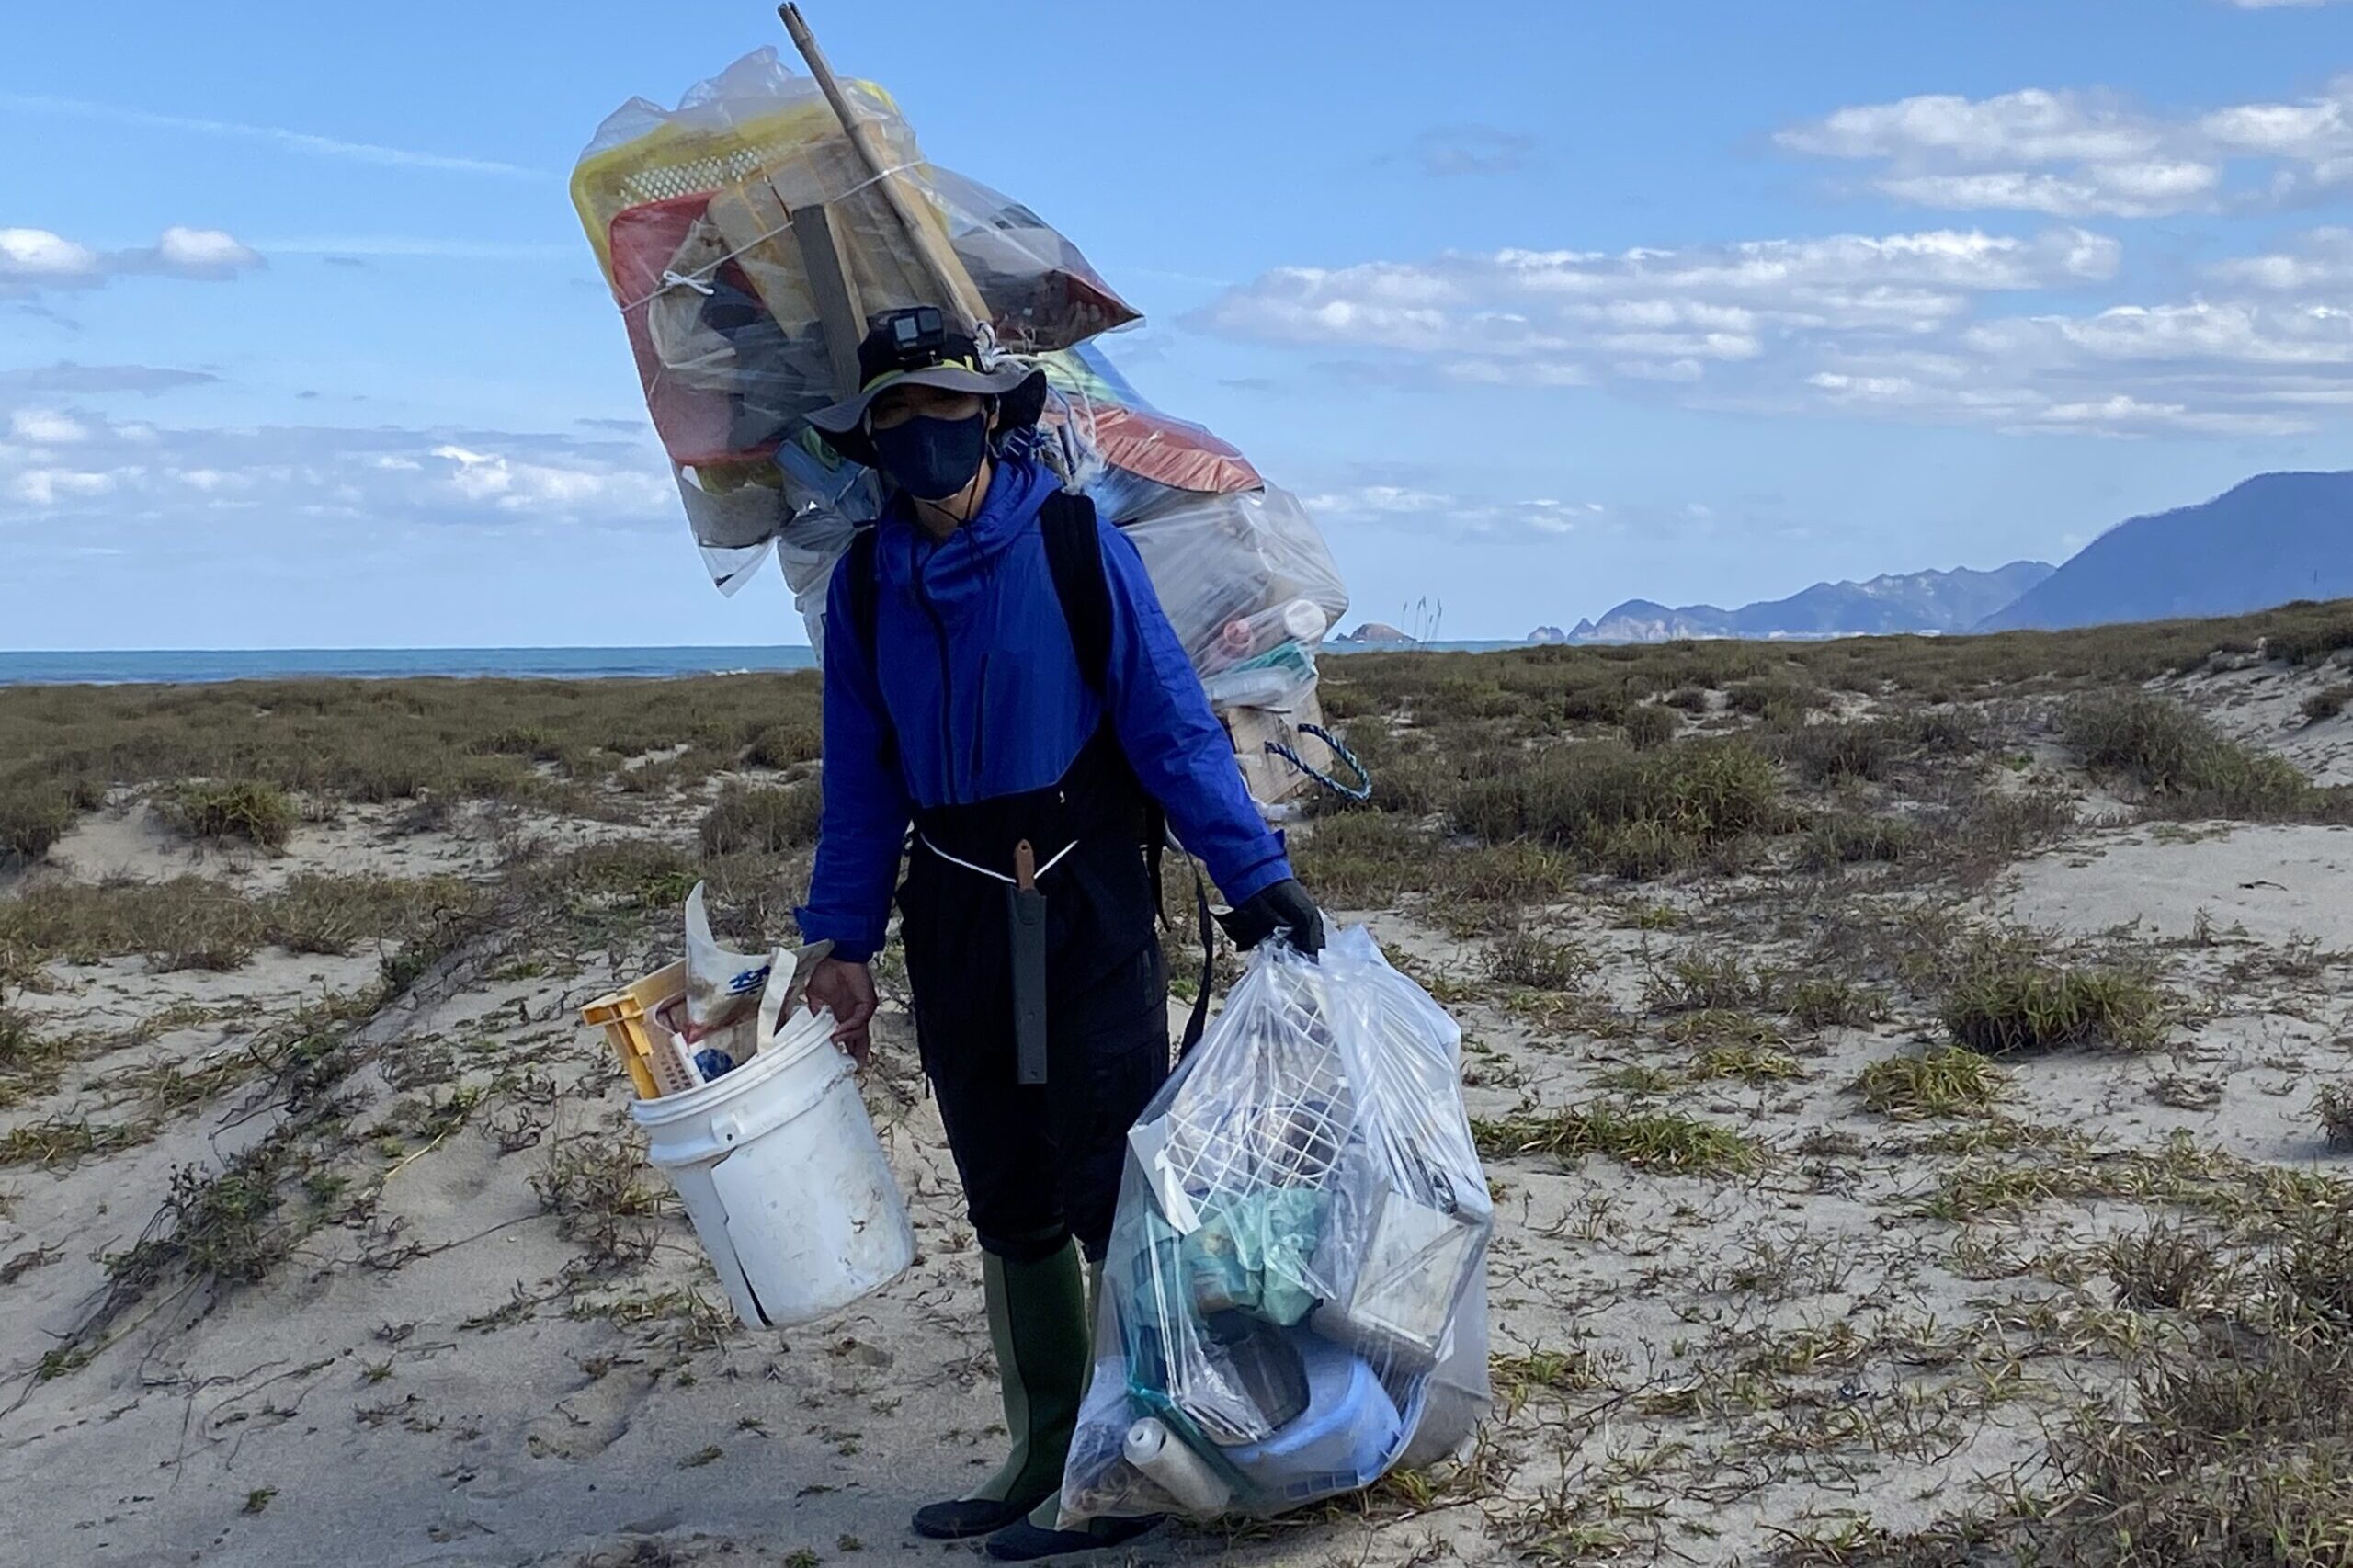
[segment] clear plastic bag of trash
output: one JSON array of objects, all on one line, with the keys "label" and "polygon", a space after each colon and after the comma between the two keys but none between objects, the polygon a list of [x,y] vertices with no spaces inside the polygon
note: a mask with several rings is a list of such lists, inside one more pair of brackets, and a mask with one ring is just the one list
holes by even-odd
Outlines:
[{"label": "clear plastic bag of trash", "polygon": [[[806,435],[805,415],[840,395],[806,257],[830,246],[862,313],[939,301],[892,203],[813,81],[786,68],[774,48],[761,48],[687,92],[674,108],[636,98],[606,118],[577,161],[570,186],[574,207],[622,318],[655,430],[680,475],[683,499],[701,543],[722,553],[754,549],[747,519],[766,502],[779,527],[812,499],[779,483],[779,449]],[[887,176],[961,260],[988,312],[995,342],[1007,351],[1044,355],[1139,318],[1067,239],[1019,202],[928,162],[887,92],[853,79],[841,85],[881,149]],[[821,499],[843,466],[835,460],[811,491]],[[723,558],[713,568],[724,586],[741,572]]]},{"label": "clear plastic bag of trash", "polygon": [[1297,497],[1272,485],[1250,492],[1199,496],[1121,527],[1140,554],[1171,622],[1196,669],[1208,676],[1269,653],[1289,642],[1312,651],[1347,611],[1348,598],[1329,548]]},{"label": "clear plastic bag of trash", "polygon": [[1483,1265],[1493,1210],[1458,1086],[1460,1031],[1424,991],[1387,964],[1366,929],[1341,930],[1314,961],[1279,942],[1263,944],[1202,1043],[1181,1064],[1134,1127],[1097,1307],[1095,1370],[1065,1471],[1061,1506],[1065,1528],[1100,1516],[1271,1514],[1370,1484],[1398,1464],[1434,1462],[1466,1440],[1488,1404]]},{"label": "clear plastic bag of trash", "polygon": [[[672,108],[637,98],[607,118],[582,153],[572,178],[572,199],[622,318],[654,425],[673,463],[684,508],[715,583],[733,592],[774,547],[817,647],[825,583],[856,528],[876,517],[882,496],[872,474],[832,453],[805,420],[839,393],[804,255],[819,211],[863,312],[938,301],[892,207],[814,85],[764,47],[691,89]],[[843,85],[875,133],[896,181],[957,254],[988,310],[995,348],[1044,369],[1052,392],[1033,447],[1076,489],[1135,537],[1198,664],[1233,623],[1303,599],[1335,624],[1347,603],[1328,551],[1293,497],[1269,488],[1239,451],[1201,426],[1170,416],[1142,399],[1090,339],[1140,319],[1068,239],[1017,201],[927,161],[888,93],[870,82]]]}]

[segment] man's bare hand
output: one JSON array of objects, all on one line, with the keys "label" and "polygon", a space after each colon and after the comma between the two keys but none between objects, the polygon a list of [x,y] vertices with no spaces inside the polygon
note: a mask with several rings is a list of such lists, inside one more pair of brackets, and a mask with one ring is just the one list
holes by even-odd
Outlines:
[{"label": "man's bare hand", "polygon": [[804,993],[812,1014],[822,1008],[831,1011],[836,1022],[833,1038],[861,1069],[866,1065],[870,1050],[870,1026],[877,1007],[877,993],[868,963],[853,962],[829,958],[821,960],[812,971]]}]

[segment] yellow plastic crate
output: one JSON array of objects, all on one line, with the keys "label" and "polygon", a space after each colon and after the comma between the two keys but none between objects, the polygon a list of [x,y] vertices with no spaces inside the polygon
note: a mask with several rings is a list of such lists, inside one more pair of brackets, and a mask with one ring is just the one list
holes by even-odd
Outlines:
[{"label": "yellow plastic crate", "polygon": [[[842,138],[841,124],[825,100],[813,92],[805,101],[787,103],[776,111],[723,127],[662,124],[644,134],[584,157],[575,166],[569,187],[573,201],[605,275],[610,281],[610,226],[620,211],[642,203],[721,190],[830,138]],[[870,82],[849,78],[842,85],[865,106],[896,115],[898,107],[886,90]]]},{"label": "yellow plastic crate", "polygon": [[656,1029],[667,1032],[654,1016],[664,1006],[686,993],[686,964],[682,959],[639,980],[625,988],[588,1003],[581,1011],[585,1025],[603,1028],[608,1040],[641,1098],[653,1099],[690,1088],[696,1085],[680,1081],[681,1071],[665,1041],[657,1041]]}]

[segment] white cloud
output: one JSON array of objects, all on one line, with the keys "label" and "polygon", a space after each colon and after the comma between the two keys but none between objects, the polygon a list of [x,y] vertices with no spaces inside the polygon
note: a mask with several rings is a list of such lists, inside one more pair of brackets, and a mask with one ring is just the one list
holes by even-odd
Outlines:
[{"label": "white cloud", "polygon": [[0,284],[13,279],[27,282],[72,282],[94,276],[100,270],[103,257],[97,252],[66,240],[52,232],[31,228],[0,227]]},{"label": "white cloud", "polygon": [[19,227],[0,229],[0,298],[33,293],[44,289],[98,287],[113,277],[136,274],[199,280],[224,280],[266,265],[262,256],[224,231],[176,225],[165,228],[154,245],[108,252],[77,243],[47,230]]},{"label": "white cloud", "polygon": [[[1343,267],[1279,269],[1215,299],[1194,320],[1227,335],[1348,352],[1347,369],[1391,386],[1608,387],[1688,406],[1780,415],[1828,414],[2024,431],[2265,437],[2303,433],[2353,413],[2353,231],[2320,228],[2272,253],[2211,264],[2211,295],[2067,303],[2113,284],[2120,255],[2114,241],[2081,230],[2057,228],[2029,241],[1950,232],[1617,253],[1515,250]],[[1366,491],[1348,497],[1353,514],[1373,517],[1434,503],[1411,493]]]},{"label": "white cloud", "polygon": [[2292,435],[2310,428],[2310,419],[2278,408],[2221,406],[2230,389],[2216,382],[2197,387],[2200,402],[2097,389],[2063,363],[2050,366],[2043,376],[2016,376],[1989,361],[1956,376],[1902,372],[1906,368],[1891,364],[1875,373],[1818,372],[1807,380],[1819,407],[1861,417],[1990,427],[2010,434],[2061,434],[2124,437],[2164,435],[2259,437]]},{"label": "white cloud", "polygon": [[676,494],[666,483],[645,487],[641,474],[568,463],[535,462],[499,452],[479,451],[447,444],[432,449],[431,457],[449,466],[438,477],[457,495],[508,512],[562,511],[598,506],[611,498],[652,495],[666,501]]},{"label": "white cloud", "polygon": [[2199,301],[2158,306],[2119,305],[2087,317],[2030,317],[1981,324],[1969,334],[1972,345],[1997,358],[2026,355],[2052,358],[2234,366],[2239,368],[2353,366],[2353,310],[2323,304]]},{"label": "white cloud", "polygon": [[70,519],[106,528],[197,528],[233,514],[302,517],[369,533],[416,527],[676,527],[678,516],[677,492],[658,452],[641,443],[499,432],[447,432],[317,427],[180,428],[21,408],[8,416],[12,440],[0,443],[0,528]]},{"label": "white cloud", "polygon": [[17,411],[11,415],[10,429],[14,438],[33,444],[48,446],[74,444],[89,440],[91,433],[88,427],[68,415],[51,410],[26,409]]},{"label": "white cloud", "polygon": [[2353,310],[2320,301],[2261,298],[2115,305],[2083,314],[2040,313],[1972,323],[1932,351],[1833,352],[1803,382],[1819,406],[1858,415],[1993,426],[2007,430],[2135,435],[2160,433],[2264,437],[2300,434],[2353,409]]},{"label": "white cloud", "polygon": [[[2040,421],[2054,426],[2082,425],[2092,428],[2115,429],[2147,424],[2175,428],[2192,412],[2179,403],[2153,403],[2122,392],[2095,401],[2052,403],[2039,412]],[[2250,428],[2250,422],[2239,416],[2204,415],[2213,423],[2210,427],[2227,430]],[[2253,421],[2252,428],[2270,428],[2267,421]]]},{"label": "white cloud", "polygon": [[2207,199],[2219,186],[2222,173],[2217,165],[2195,163],[2151,163],[2088,167],[2081,177],[2013,171],[1889,176],[1877,182],[1881,191],[1909,204],[1951,210],[2018,210],[2061,217],[2139,217],[2165,215]]},{"label": "white cloud", "polygon": [[1485,254],[1449,253],[1422,263],[1375,262],[1342,268],[1280,267],[1218,297],[1194,319],[1228,335],[1435,356],[1442,373],[1466,381],[1573,384],[1606,378],[1688,382],[1703,379],[1711,367],[1758,360],[1789,335],[1827,332],[1928,334],[1966,314],[1978,292],[2043,289],[2112,278],[2121,253],[2114,241],[2079,229],[2057,229],[2029,240],[1949,230],[1883,236],[1842,235],[1672,250],[1640,249],[1616,253],[1509,249]]},{"label": "white cloud", "polygon": [[1418,516],[1432,513],[1451,504],[1451,498],[1439,494],[1395,484],[1366,484],[1345,490],[1328,491],[1302,497],[1302,504],[1311,511],[1346,512],[1358,515]]},{"label": "white cloud", "polygon": [[169,479],[201,494],[208,494],[249,491],[258,481],[257,476],[248,473],[232,473],[207,468],[184,469],[175,468],[165,471]]},{"label": "white cloud", "polygon": [[175,225],[166,228],[144,265],[167,276],[193,278],[224,278],[263,264],[259,254],[223,231]]},{"label": "white cloud", "polygon": [[88,119],[183,134],[197,134],[266,142],[296,153],[393,167],[535,179],[546,178],[540,172],[506,162],[433,153],[320,135],[284,128],[165,114],[65,97],[0,93],[0,108],[32,114]]},{"label": "white cloud", "polygon": [[1609,508],[1598,502],[1570,502],[1552,497],[1506,500],[1459,495],[1392,482],[1372,482],[1326,490],[1302,498],[1306,507],[1326,525],[1391,529],[1423,539],[1435,537],[1496,542],[1560,537],[1608,521]]},{"label": "white cloud", "polygon": [[1788,128],[1776,137],[1783,147],[1816,155],[1857,159],[1937,153],[1981,165],[2017,160],[2031,164],[2059,161],[2126,162],[2147,158],[2164,144],[2161,129],[2116,107],[2070,94],[2029,88],[1976,101],[1956,95],[1922,95],[1888,103],[1841,108],[1814,124]]},{"label": "white cloud", "polygon": [[[1843,108],[1818,120],[1784,129],[1776,140],[1788,150],[1816,156],[1877,164],[1876,188],[1902,201],[1951,210],[2008,210],[2067,217],[2145,217],[2218,209],[2234,200],[2275,200],[2353,179],[2353,77],[2343,77],[2320,94],[2298,102],[2248,102],[2170,119],[2132,108],[2103,94],[2027,89],[1977,100],[1952,95],[1924,95],[1886,103]],[[2259,179],[2233,191],[2228,177],[2233,162],[2256,162]]]},{"label": "white cloud", "polygon": [[67,499],[86,499],[105,495],[115,488],[118,476],[109,472],[75,471],[58,468],[24,469],[7,476],[6,492],[10,498],[31,507],[49,507]]},{"label": "white cloud", "polygon": [[2212,264],[2205,269],[2209,277],[2224,283],[2271,292],[2353,290],[2353,229],[2324,228],[2307,233],[2293,251],[2234,258]]}]

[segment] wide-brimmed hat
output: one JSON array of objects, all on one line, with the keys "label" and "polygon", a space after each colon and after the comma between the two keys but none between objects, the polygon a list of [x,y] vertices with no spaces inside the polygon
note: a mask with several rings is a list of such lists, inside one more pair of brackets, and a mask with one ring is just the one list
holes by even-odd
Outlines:
[{"label": "wide-brimmed hat", "polygon": [[875,398],[897,386],[917,385],[998,399],[1000,431],[1034,425],[1043,411],[1048,381],[1043,370],[1010,361],[985,368],[972,338],[945,328],[939,312],[926,307],[887,312],[873,318],[858,351],[860,386],[856,394],[809,414],[810,422],[836,451],[852,461],[872,467],[875,455],[865,430],[866,413]]}]

